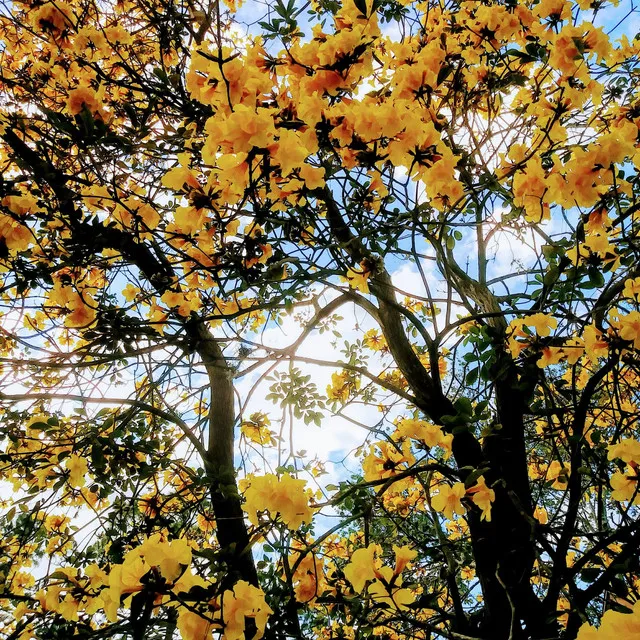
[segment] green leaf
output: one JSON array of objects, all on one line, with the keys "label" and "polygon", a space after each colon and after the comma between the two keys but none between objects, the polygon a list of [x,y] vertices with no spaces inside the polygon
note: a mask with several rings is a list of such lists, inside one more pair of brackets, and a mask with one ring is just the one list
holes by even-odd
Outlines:
[{"label": "green leaf", "polygon": [[366,0],[354,0],[354,4],[357,9],[359,10],[361,15],[366,18],[367,17],[367,7]]},{"label": "green leaf", "polygon": [[592,284],[594,288],[600,288],[604,286],[605,282],[604,274],[596,267],[589,267],[588,271],[588,275],[590,283]]},{"label": "green leaf", "polygon": [[454,406],[461,417],[471,417],[473,414],[473,409],[471,401],[467,398],[461,397],[454,402]]},{"label": "green leaf", "polygon": [[473,385],[476,381],[478,377],[479,371],[479,367],[475,367],[468,372],[466,376],[465,381],[467,385]]}]

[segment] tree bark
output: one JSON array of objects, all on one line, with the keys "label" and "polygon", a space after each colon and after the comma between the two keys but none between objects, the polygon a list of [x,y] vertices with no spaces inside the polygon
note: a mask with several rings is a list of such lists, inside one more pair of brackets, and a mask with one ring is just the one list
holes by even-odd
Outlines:
[{"label": "tree bark", "polygon": [[[483,594],[484,610],[474,621],[475,632],[487,640],[510,640],[553,637],[558,627],[544,615],[542,605],[533,590],[530,580],[535,557],[534,522],[524,438],[524,416],[526,405],[526,393],[518,389],[518,370],[504,349],[506,322],[496,299],[488,287],[470,278],[455,262],[452,255],[441,252],[440,265],[460,294],[468,298],[489,316],[488,324],[495,335],[495,345],[498,361],[492,372],[499,429],[484,439],[482,447],[472,430],[473,424],[455,426],[452,448],[453,455],[463,479],[476,469],[484,468],[486,483],[495,490],[491,522],[483,521],[476,509],[469,509],[467,514],[477,574]],[[390,351],[416,399],[416,406],[434,422],[451,431],[442,417],[457,414],[454,404],[444,394],[431,373],[425,369],[414,351],[403,323],[403,317],[390,276],[381,261],[373,257],[346,224],[331,193],[325,190],[323,197],[327,206],[327,220],[336,241],[355,262],[368,260],[377,267],[370,281],[370,290],[378,302],[377,316]],[[461,627],[468,628],[465,620]]]},{"label": "tree bark", "polygon": [[[202,360],[207,372],[211,397],[209,420],[209,444],[204,464],[211,483],[210,492],[217,527],[216,534],[229,571],[226,583],[230,589],[239,578],[257,586],[258,580],[236,480],[234,461],[234,427],[235,423],[232,376],[221,349],[203,320],[195,317],[183,322],[189,341]],[[86,222],[75,203],[76,193],[66,185],[71,179],[31,148],[10,129],[6,129],[2,136],[13,152],[16,164],[31,174],[37,183],[48,186],[56,196],[60,213],[64,216],[71,236],[67,240],[70,249],[89,255],[107,248],[119,251],[126,260],[137,267],[160,296],[175,283],[175,275],[169,262],[154,253],[149,246],[124,230],[114,227],[107,227],[98,222]]]}]

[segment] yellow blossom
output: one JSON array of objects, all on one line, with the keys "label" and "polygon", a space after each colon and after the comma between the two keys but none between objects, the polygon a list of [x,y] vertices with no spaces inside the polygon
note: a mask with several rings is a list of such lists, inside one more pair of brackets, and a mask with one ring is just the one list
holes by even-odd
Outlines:
[{"label": "yellow blossom", "polygon": [[370,447],[369,453],[365,458],[363,462],[364,480],[369,481],[391,477],[415,462],[415,458],[411,452],[410,445],[408,441],[398,445],[384,441],[380,441]]},{"label": "yellow blossom", "polygon": [[257,640],[263,636],[268,618],[274,611],[266,604],[264,594],[262,590],[244,581],[238,581],[232,591],[225,591],[221,599],[222,613],[224,624],[224,640],[240,640],[244,638],[245,618],[251,618],[255,621],[256,632],[252,640]]},{"label": "yellow blossom", "polygon": [[65,459],[65,467],[70,472],[69,479],[69,484],[76,489],[85,485],[85,475],[88,470],[88,464],[86,459],[76,454],[73,454]]},{"label": "yellow blossom", "polygon": [[393,545],[396,561],[396,566],[394,572],[397,576],[401,573],[417,555],[417,551],[407,546],[401,546]]},{"label": "yellow blossom", "polygon": [[551,331],[557,327],[557,320],[548,314],[538,313],[529,316],[524,319],[523,322],[526,326],[534,328],[538,336],[545,337],[549,336]]},{"label": "yellow blossom", "polygon": [[557,347],[544,347],[541,351],[541,355],[537,362],[537,367],[544,368],[553,365],[558,364],[564,356],[564,353],[562,349]]},{"label": "yellow blossom", "polygon": [[250,476],[247,480],[248,486],[245,492],[245,501],[244,508],[251,523],[258,527],[259,522],[258,513],[268,510],[274,517],[279,514],[282,520],[289,529],[296,530],[304,523],[310,523],[313,515],[305,490],[306,480],[297,479],[289,474],[284,474],[279,477],[274,474],[267,474],[263,476]]},{"label": "yellow blossom", "polygon": [[609,350],[609,344],[604,338],[603,334],[593,325],[590,325],[585,328],[583,336],[584,340],[585,351],[588,357],[592,360],[596,360],[601,357],[606,357]]},{"label": "yellow blossom", "polygon": [[640,312],[636,311],[631,311],[631,312],[619,318],[618,325],[620,328],[619,333],[621,338],[627,341],[632,342],[635,349],[640,349]]},{"label": "yellow blossom", "polygon": [[348,282],[350,287],[355,289],[365,294],[369,293],[369,285],[368,281],[372,273],[367,261],[360,262],[360,268],[350,268],[347,270],[346,279]]},{"label": "yellow blossom", "polygon": [[[369,586],[368,591],[369,595],[377,602],[383,604],[392,609],[404,611],[408,610],[410,604],[414,602],[415,597],[411,590],[402,587],[401,584],[392,584],[387,581],[376,580]],[[391,570],[388,566],[383,569]]]},{"label": "yellow blossom", "polygon": [[438,494],[432,497],[431,502],[434,510],[441,513],[450,520],[453,519],[454,513],[460,515],[464,514],[465,510],[462,504],[461,500],[465,495],[466,491],[463,483],[458,482],[451,486],[445,483],[440,485],[438,489]]},{"label": "yellow blossom", "polygon": [[567,463],[562,463],[556,460],[553,460],[547,469],[546,478],[547,481],[553,481],[551,485],[553,489],[566,489],[570,472],[570,465]]},{"label": "yellow blossom", "polygon": [[624,438],[615,444],[609,445],[608,450],[608,459],[611,460],[618,458],[627,463],[631,463],[640,464],[640,441],[633,438]]},{"label": "yellow blossom", "polygon": [[69,92],[67,103],[67,111],[72,115],[76,115],[80,113],[85,109],[95,116],[100,114],[103,107],[101,98],[98,93],[88,87],[79,87]]},{"label": "yellow blossom", "polygon": [[140,292],[139,288],[129,283],[122,292],[123,296],[127,302],[131,302],[135,300]]},{"label": "yellow blossom", "polygon": [[623,613],[611,609],[605,612],[601,620],[598,630],[588,624],[583,625],[577,635],[577,640],[617,640],[637,638],[640,637],[640,600],[634,604],[631,613]]},{"label": "yellow blossom", "polygon": [[268,416],[262,412],[255,412],[249,416],[249,420],[242,422],[241,427],[242,434],[250,441],[261,445],[266,445],[274,442],[273,433],[268,427],[270,423]]},{"label": "yellow blossom", "polygon": [[367,547],[354,551],[349,562],[344,568],[344,573],[356,592],[361,593],[364,588],[366,582],[375,579],[377,574],[377,567],[380,563],[377,559],[377,554],[381,552],[380,546],[376,544],[371,544]]},{"label": "yellow blossom", "polygon": [[364,345],[371,349],[375,351],[381,351],[387,349],[387,344],[385,339],[383,335],[376,329],[369,329],[364,335],[362,340]]},{"label": "yellow blossom", "polygon": [[638,492],[638,477],[636,469],[629,467],[627,474],[618,471],[611,476],[610,483],[613,490],[611,495],[614,500],[619,501],[629,501],[633,500],[633,504],[640,504],[640,495]]},{"label": "yellow blossom", "polygon": [[482,520],[491,521],[491,504],[495,499],[495,491],[486,486],[486,482],[483,476],[480,476],[477,481],[476,485],[468,489],[467,493],[471,494],[473,503],[482,510],[481,518]]}]

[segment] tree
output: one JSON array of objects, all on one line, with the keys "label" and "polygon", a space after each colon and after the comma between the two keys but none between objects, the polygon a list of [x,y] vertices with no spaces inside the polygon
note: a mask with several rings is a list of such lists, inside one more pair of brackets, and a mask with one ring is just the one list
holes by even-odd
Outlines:
[{"label": "tree", "polygon": [[[162,0],[12,2],[0,16],[0,262],[3,277],[1,470],[3,507],[0,565],[3,638],[210,638],[480,638],[484,640],[633,637],[639,631],[638,388],[640,337],[638,82],[640,39],[620,32],[635,20],[634,9],[598,1],[413,2],[402,0],[250,4]],[[367,433],[341,473],[297,448],[295,435],[339,419]],[[280,325],[297,328],[285,344],[273,336]],[[326,393],[318,387],[319,366],[332,371]],[[320,356],[304,350],[317,339],[324,341]]]}]

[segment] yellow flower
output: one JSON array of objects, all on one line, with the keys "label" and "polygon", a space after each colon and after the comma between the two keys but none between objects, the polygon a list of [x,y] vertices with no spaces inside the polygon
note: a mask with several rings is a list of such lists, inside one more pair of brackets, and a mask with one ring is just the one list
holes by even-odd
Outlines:
[{"label": "yellow flower", "polygon": [[409,419],[403,419],[398,424],[397,432],[398,436],[419,440],[427,446],[431,448],[439,445],[444,446],[445,438],[441,428],[435,424],[429,423],[423,420]]},{"label": "yellow flower", "polygon": [[623,613],[612,610],[605,611],[598,630],[588,624],[583,625],[578,633],[577,640],[629,640],[640,637],[640,600],[633,605],[633,609],[631,613]]},{"label": "yellow flower", "polygon": [[603,334],[593,325],[588,325],[584,331],[584,345],[587,356],[594,361],[601,357],[606,357],[609,350],[609,343],[603,338]]},{"label": "yellow flower", "polygon": [[380,330],[374,328],[367,331],[365,333],[362,340],[364,345],[370,349],[374,351],[381,351],[386,349],[387,345],[386,341],[384,337],[379,331]]},{"label": "yellow flower", "polygon": [[545,508],[540,506],[536,506],[534,513],[534,517],[539,523],[543,525],[547,524],[548,520],[548,514]]},{"label": "yellow flower", "polygon": [[360,262],[360,269],[356,269],[350,268],[347,270],[346,279],[348,282],[350,287],[355,289],[363,293],[368,294],[369,292],[369,286],[368,281],[372,273],[367,260]]},{"label": "yellow flower", "polygon": [[72,115],[76,115],[82,112],[86,108],[92,114],[99,115],[103,107],[101,98],[95,91],[87,87],[82,86],[70,91],[67,100],[66,110]]},{"label": "yellow flower", "polygon": [[476,572],[474,568],[470,566],[466,566],[461,569],[461,570],[460,574],[462,579],[465,580],[471,580],[475,578],[476,574]]},{"label": "yellow flower", "polygon": [[618,471],[611,476],[610,483],[613,490],[611,495],[614,500],[619,501],[631,501],[633,498],[633,504],[640,504],[640,494],[638,494],[638,482],[636,470],[629,466],[629,470],[627,474]]},{"label": "yellow flower", "polygon": [[48,295],[47,307],[55,307],[58,312],[65,314],[65,318],[64,323],[66,327],[75,328],[82,328],[87,327],[94,323],[97,313],[96,308],[97,306],[90,292],[85,290],[81,292],[75,290],[70,286],[63,286],[57,283]]},{"label": "yellow flower", "polygon": [[551,486],[555,489],[566,489],[570,473],[570,465],[567,463],[561,463],[556,460],[552,461],[547,470],[546,477],[546,481],[553,481]]},{"label": "yellow flower", "polygon": [[544,347],[541,351],[541,355],[537,362],[537,366],[540,368],[544,368],[553,365],[557,364],[561,361],[564,356],[564,353],[562,349],[558,347]]},{"label": "yellow flower", "polygon": [[58,603],[57,611],[66,621],[78,621],[78,612],[80,605],[80,601],[75,599],[70,593],[67,593],[62,601]]},{"label": "yellow flower", "polygon": [[620,317],[619,322],[620,331],[619,332],[621,338],[628,341],[633,342],[634,349],[640,349],[640,312],[636,311],[633,311],[628,314]]},{"label": "yellow flower", "polygon": [[63,590],[62,586],[54,585],[49,587],[46,591],[42,590],[37,593],[36,596],[39,601],[43,611],[57,611],[60,600],[60,594]]},{"label": "yellow flower", "polygon": [[395,575],[399,575],[417,555],[416,551],[407,546],[400,547],[396,545],[393,545],[393,549],[395,553],[396,565],[394,572]]},{"label": "yellow flower", "polygon": [[231,115],[225,121],[218,115],[207,123],[206,129],[210,136],[207,145],[213,147],[217,144],[222,145],[226,153],[247,153],[254,147],[265,149],[275,142],[274,112],[266,108],[251,108],[245,105],[236,105]]},{"label": "yellow flower", "polygon": [[381,552],[380,546],[376,544],[370,544],[368,547],[359,549],[353,552],[350,561],[344,568],[344,575],[351,584],[357,593],[361,593],[367,581],[371,581],[376,578],[378,561],[376,555]]},{"label": "yellow flower", "polygon": [[201,186],[194,172],[188,168],[180,166],[170,170],[162,177],[161,184],[165,187],[177,191],[189,191],[193,189],[199,190]]},{"label": "yellow flower", "polygon": [[370,447],[369,453],[363,461],[364,481],[372,481],[391,477],[408,466],[414,464],[415,458],[411,452],[410,443],[406,441],[400,445],[396,445],[392,443],[384,441],[380,441]]},{"label": "yellow flower", "polygon": [[359,549],[353,552],[350,561],[344,568],[344,574],[356,593],[361,593],[367,582],[371,582],[367,592],[377,601],[386,604],[395,609],[404,609],[416,599],[410,590],[401,588],[401,584],[396,579],[407,565],[418,554],[408,547],[393,547],[396,554],[396,566],[395,570],[387,566],[381,566],[381,562],[378,557],[382,550],[378,544],[371,544],[367,547]]},{"label": "yellow flower", "polygon": [[71,10],[62,3],[46,3],[37,8],[32,10],[29,15],[29,20],[31,24],[36,30],[51,33],[54,37],[72,26],[72,21],[70,17],[72,14]]},{"label": "yellow flower", "polygon": [[434,510],[444,514],[449,520],[453,519],[454,514],[462,515],[465,511],[463,506],[461,500],[465,495],[465,488],[463,483],[458,482],[451,486],[444,484],[440,485],[438,494],[433,497],[431,502]]},{"label": "yellow flower", "polygon": [[110,596],[110,600],[119,604],[123,594],[130,594],[142,590],[141,578],[149,571],[150,567],[146,565],[141,557],[133,557],[129,560],[122,564],[117,564],[112,567],[108,577]]},{"label": "yellow flower", "polygon": [[307,189],[312,190],[324,187],[325,185],[325,169],[322,167],[314,167],[308,164],[302,164],[299,170],[300,179],[304,181]]},{"label": "yellow flower", "polygon": [[326,393],[329,400],[335,400],[344,403],[348,400],[350,396],[360,388],[360,377],[354,372],[344,370],[332,374],[331,384],[327,386]]},{"label": "yellow flower", "polygon": [[147,539],[139,546],[126,554],[122,564],[113,565],[108,577],[109,593],[109,608],[114,603],[119,604],[122,596],[137,592],[143,589],[142,579],[152,568],[156,568],[166,580],[168,584],[174,586],[177,592],[186,590],[183,577],[186,568],[190,565],[192,557],[191,549],[186,539],[176,539],[169,542],[163,539],[159,533],[153,535]]},{"label": "yellow flower", "polygon": [[571,7],[571,3],[566,0],[543,0],[534,8],[533,14],[541,18],[552,18],[556,20],[568,20],[572,18]]},{"label": "yellow flower", "polygon": [[[324,574],[324,568],[323,559],[312,553],[307,553],[298,564],[293,577],[294,588],[297,600],[304,603],[308,603],[312,601],[327,589],[327,584]],[[290,565],[293,565],[298,559],[297,554],[290,557]]]},{"label": "yellow flower", "polygon": [[257,640],[263,636],[268,616],[274,612],[266,603],[264,593],[258,588],[244,581],[240,581],[235,584],[233,591],[225,591],[222,597],[222,613],[224,624],[224,640],[240,640],[244,637],[245,623],[245,617],[254,618],[256,630],[253,640]]},{"label": "yellow flower", "polygon": [[93,324],[96,318],[97,313],[94,301],[90,293],[85,292],[81,295],[76,293],[69,302],[70,312],[65,317],[64,323],[66,327],[75,328],[86,328]]},{"label": "yellow flower", "polygon": [[452,433],[443,434],[441,439],[439,443],[440,448],[444,450],[444,459],[447,460],[451,457],[452,453],[452,449],[453,441],[454,437]]},{"label": "yellow flower", "polygon": [[313,515],[305,490],[306,480],[297,479],[288,474],[283,474],[280,478],[274,474],[267,474],[263,476],[251,476],[247,479],[248,487],[245,492],[245,501],[244,508],[251,523],[258,527],[259,522],[258,513],[267,510],[275,516],[279,514],[285,525],[292,530],[297,530],[303,523],[310,523]]},{"label": "yellow flower", "polygon": [[562,349],[562,350],[566,358],[567,363],[572,366],[575,365],[585,352],[583,340],[577,337],[567,339]]},{"label": "yellow flower", "polygon": [[[375,601],[382,604],[386,604],[389,608],[397,610],[407,610],[409,605],[414,602],[415,598],[414,594],[408,588],[402,588],[400,584],[391,584],[387,581],[376,580],[368,587],[368,592]],[[382,575],[390,573],[390,567],[383,567]],[[388,569],[385,573],[384,569]]]},{"label": "yellow flower", "polygon": [[34,213],[39,210],[36,198],[29,193],[23,193],[20,195],[5,196],[0,202],[4,206],[8,208],[11,212],[19,216],[22,216],[29,213]]},{"label": "yellow flower", "polygon": [[160,542],[152,537],[142,545],[140,549],[145,555],[145,560],[148,564],[158,567],[163,577],[169,582],[174,582],[182,573],[182,568],[190,565],[192,557],[191,549],[187,541],[183,538],[175,539],[169,542]]},{"label": "yellow flower", "polygon": [[67,525],[70,521],[69,517],[61,515],[50,515],[45,518],[44,525],[45,528],[48,533],[55,532],[60,532],[67,529]]},{"label": "yellow flower", "polygon": [[508,346],[511,355],[513,359],[517,359],[523,350],[530,346],[527,334],[522,330],[522,321],[518,320],[510,323],[509,331]]},{"label": "yellow flower", "polygon": [[623,291],[623,295],[628,298],[632,298],[636,300],[640,299],[640,278],[635,278],[631,279],[626,279]]},{"label": "yellow flower", "polygon": [[550,214],[549,204],[544,200],[547,193],[547,184],[545,178],[545,172],[541,165],[540,158],[532,158],[523,170],[519,171],[513,178],[514,205],[524,208],[526,220],[533,223],[539,223],[550,218]]},{"label": "yellow flower", "polygon": [[262,445],[267,445],[274,442],[273,433],[268,427],[270,424],[269,418],[262,412],[255,412],[249,416],[249,420],[242,422],[241,427],[241,432],[249,441]]},{"label": "yellow flower", "polygon": [[177,627],[183,640],[211,640],[213,628],[218,628],[206,617],[202,616],[196,611],[192,611],[182,606],[178,616]]},{"label": "yellow flower", "polygon": [[640,464],[640,443],[638,440],[630,438],[625,438],[619,442],[608,447],[608,459],[611,460],[618,458],[627,463],[631,463]]},{"label": "yellow flower", "polygon": [[126,285],[125,290],[122,290],[122,294],[127,302],[131,302],[136,299],[137,295],[141,292],[139,288],[130,283]]},{"label": "yellow flower", "polygon": [[495,499],[495,491],[486,486],[486,482],[483,476],[480,476],[476,484],[472,487],[468,489],[467,493],[471,494],[473,503],[482,510],[481,520],[491,521],[491,504]]},{"label": "yellow flower", "polygon": [[549,336],[551,330],[557,328],[557,320],[549,315],[541,313],[536,313],[529,316],[523,321],[526,326],[534,328],[538,336],[545,337]]},{"label": "yellow flower", "polygon": [[[296,132],[283,129],[279,129],[279,141],[270,148],[271,155],[275,162],[280,166],[282,177],[289,175],[295,169],[301,169],[306,166],[305,161],[311,152],[305,147],[302,137]],[[313,182],[313,173],[305,169],[307,175]],[[322,176],[318,176],[323,182]]]},{"label": "yellow flower", "polygon": [[65,460],[65,467],[70,472],[69,479],[69,484],[76,489],[85,485],[85,479],[84,477],[88,470],[88,464],[85,458],[82,457],[75,454],[73,454]]}]

